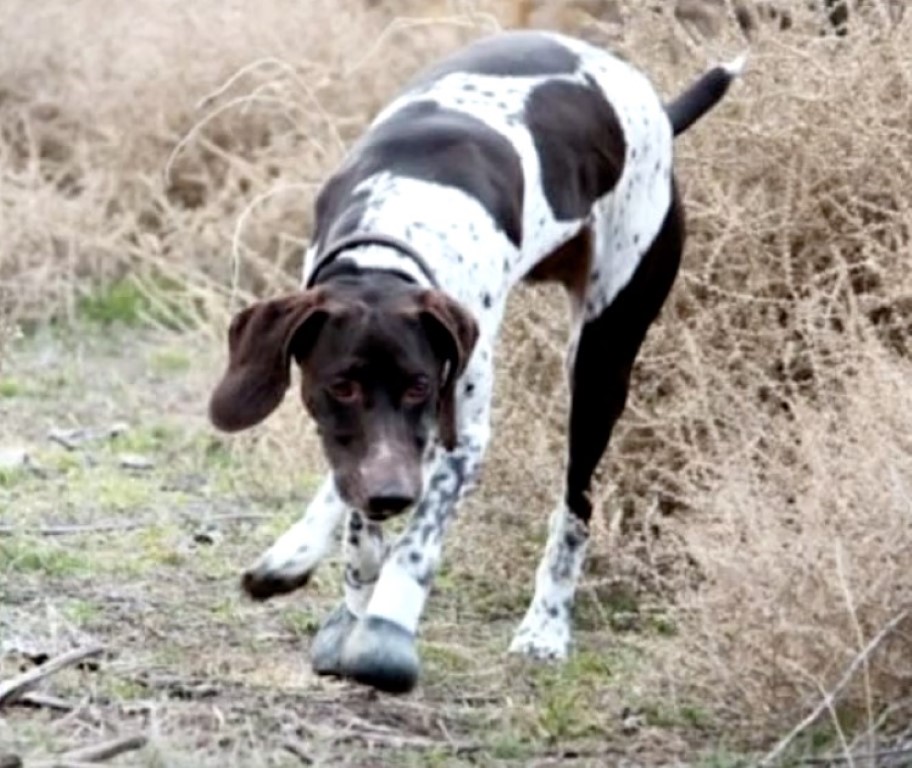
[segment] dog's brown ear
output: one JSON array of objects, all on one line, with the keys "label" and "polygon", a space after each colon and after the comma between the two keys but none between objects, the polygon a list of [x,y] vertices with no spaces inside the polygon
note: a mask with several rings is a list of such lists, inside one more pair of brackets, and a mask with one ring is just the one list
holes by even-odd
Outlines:
[{"label": "dog's brown ear", "polygon": [[438,408],[438,428],[441,441],[447,450],[453,450],[456,442],[455,388],[457,379],[465,370],[478,338],[478,325],[472,315],[456,301],[441,291],[429,290],[422,297],[422,319],[434,346],[445,361],[444,377],[441,387]]},{"label": "dog's brown ear", "polygon": [[230,432],[246,429],[260,422],[277,408],[290,384],[290,366],[292,351],[299,356],[307,354],[303,347],[311,343],[327,317],[324,292],[318,288],[308,291],[254,304],[235,315],[228,330],[229,359],[227,369],[210,398],[209,415],[211,422],[219,429]]}]

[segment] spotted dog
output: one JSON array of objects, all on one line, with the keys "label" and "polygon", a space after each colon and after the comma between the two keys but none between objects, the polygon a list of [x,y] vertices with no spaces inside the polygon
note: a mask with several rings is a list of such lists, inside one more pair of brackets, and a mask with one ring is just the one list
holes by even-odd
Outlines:
[{"label": "spotted dog", "polygon": [[[509,290],[520,281],[559,281],[569,294],[573,321],[567,360],[572,399],[565,488],[552,518],[530,605],[509,650],[541,659],[562,659],[569,651],[573,595],[582,567],[589,533],[591,477],[625,403],[633,361],[676,276],[684,240],[684,221],[673,174],[672,139],[719,102],[744,61],[710,69],[673,102],[663,105],[649,81],[629,64],[587,43],[558,34],[522,31],[482,38],[420,74],[380,113],[318,195],[313,241],[305,257],[302,289],[294,294],[253,304],[235,316],[230,326],[228,367],[210,399],[210,419],[223,431],[243,430],[263,420],[279,405],[291,383],[292,362],[300,369],[301,396],[318,429],[331,470],[303,515],[243,576],[243,589],[259,600],[304,586],[344,525],[344,601],[326,618],[311,647],[313,669],[393,692],[409,691],[420,677],[415,636],[456,504],[476,480],[489,437],[494,347]],[[385,541],[382,521],[410,510],[407,524],[395,541]]]}]

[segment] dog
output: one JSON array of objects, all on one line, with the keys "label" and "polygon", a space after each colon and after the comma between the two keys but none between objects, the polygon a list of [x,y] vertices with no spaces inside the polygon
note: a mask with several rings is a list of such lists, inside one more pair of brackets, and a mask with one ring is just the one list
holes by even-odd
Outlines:
[{"label": "dog", "polygon": [[[489,436],[495,342],[509,290],[520,281],[558,281],[568,293],[573,321],[567,363],[571,394],[566,483],[551,522],[531,601],[509,650],[540,660],[564,660],[571,646],[571,606],[590,534],[590,480],[625,404],[633,362],[676,277],[685,237],[684,217],[673,170],[672,140],[719,102],[743,68],[744,58],[709,69],[676,99],[664,106],[646,77],[625,61],[577,39],[551,32],[511,31],[482,38],[418,74],[377,117],[322,188],[316,200],[314,235],[305,254],[302,290],[244,308],[229,323],[227,368],[208,402],[210,419],[218,429],[232,433],[259,424],[280,404],[291,384],[292,363],[300,369],[300,397],[316,424],[330,471],[302,516],[242,577],[243,590],[259,601],[302,587],[330,550],[344,521],[344,601],[324,620],[311,645],[311,663],[316,673],[344,677],[392,694],[410,691],[421,676],[415,637],[455,507],[477,478]],[[403,532],[391,543],[384,539],[382,521],[410,510]]]}]

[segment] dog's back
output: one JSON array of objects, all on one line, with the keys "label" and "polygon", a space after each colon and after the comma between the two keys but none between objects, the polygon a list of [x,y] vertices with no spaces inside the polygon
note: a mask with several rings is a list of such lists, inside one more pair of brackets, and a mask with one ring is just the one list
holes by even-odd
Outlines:
[{"label": "dog's back", "polygon": [[[515,31],[480,40],[418,75],[376,119],[325,187],[318,201],[315,250],[358,229],[385,231],[410,240],[441,271],[474,269],[489,291],[504,292],[549,253],[578,233],[597,203],[626,223],[633,209],[637,233],[621,224],[612,250],[623,263],[631,263],[630,245],[635,236],[644,243],[657,232],[668,204],[672,132],[667,116],[649,81],[628,64],[592,46],[557,34]],[[475,256],[479,263],[464,264]]]}]

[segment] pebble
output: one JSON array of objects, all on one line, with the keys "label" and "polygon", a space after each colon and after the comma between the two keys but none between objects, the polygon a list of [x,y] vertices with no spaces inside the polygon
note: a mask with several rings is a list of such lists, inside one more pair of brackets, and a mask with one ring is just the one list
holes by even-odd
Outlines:
[{"label": "pebble", "polygon": [[6,447],[0,448],[0,469],[5,470],[14,470],[24,468],[30,465],[31,461],[30,457],[26,449],[21,447],[16,446],[14,447]]},{"label": "pebble", "polygon": [[118,456],[119,465],[124,469],[141,470],[151,470],[154,466],[154,461],[150,458],[139,454],[123,453]]}]

